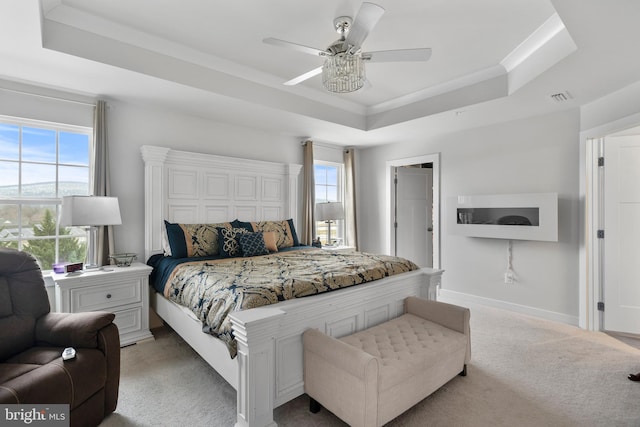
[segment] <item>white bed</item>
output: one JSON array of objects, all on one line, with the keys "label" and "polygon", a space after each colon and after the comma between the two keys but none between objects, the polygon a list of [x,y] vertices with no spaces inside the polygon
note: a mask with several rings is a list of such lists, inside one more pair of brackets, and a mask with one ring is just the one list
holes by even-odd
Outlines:
[{"label": "white bed", "polygon": [[[435,299],[436,289],[440,283],[442,271],[425,268],[384,279],[328,293],[282,302],[274,305],[233,313],[231,319],[238,346],[237,358],[231,359],[226,344],[214,337],[202,332],[202,324],[187,310],[151,290],[151,305],[158,315],[188,343],[227,381],[237,390],[237,426],[275,426],[272,409],[304,393],[302,359],[302,333],[308,328],[317,328],[332,336],[344,336],[402,314],[404,297],[415,295]],[[145,259],[162,252],[163,220],[181,223],[212,223],[230,221],[236,218],[245,221],[293,219],[296,226],[299,222],[300,165],[259,161],[172,150],[164,147],[142,146],[141,150],[145,165]]]}]

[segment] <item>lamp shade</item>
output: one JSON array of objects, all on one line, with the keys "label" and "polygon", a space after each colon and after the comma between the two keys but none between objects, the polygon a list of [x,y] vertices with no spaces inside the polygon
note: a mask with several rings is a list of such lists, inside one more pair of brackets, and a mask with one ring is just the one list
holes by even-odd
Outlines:
[{"label": "lamp shade", "polygon": [[117,225],[122,223],[120,214],[119,205],[117,197],[87,196],[63,196],[62,211],[60,221],[60,225],[65,226],[94,226]]},{"label": "lamp shade", "polygon": [[344,219],[344,210],[342,202],[327,202],[323,203],[316,203],[316,220],[324,221],[329,220],[337,220]]}]

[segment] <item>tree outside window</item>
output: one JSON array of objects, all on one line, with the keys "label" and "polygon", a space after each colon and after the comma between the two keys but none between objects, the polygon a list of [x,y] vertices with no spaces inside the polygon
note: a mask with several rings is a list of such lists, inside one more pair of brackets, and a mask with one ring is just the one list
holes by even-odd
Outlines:
[{"label": "tree outside window", "polygon": [[93,129],[81,127],[0,116],[0,246],[24,250],[35,256],[43,270],[49,270],[56,261],[83,262],[86,250],[86,233],[81,227],[58,227],[62,196],[69,195],[89,195],[90,157]]}]

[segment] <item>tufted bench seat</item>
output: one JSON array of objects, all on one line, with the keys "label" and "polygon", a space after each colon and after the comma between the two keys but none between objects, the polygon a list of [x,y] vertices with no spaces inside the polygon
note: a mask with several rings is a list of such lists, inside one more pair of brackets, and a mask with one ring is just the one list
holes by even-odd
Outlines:
[{"label": "tufted bench seat", "polygon": [[414,297],[405,299],[405,314],[378,325],[338,339],[329,336],[315,329],[309,329],[303,334],[304,348],[304,390],[311,398],[311,410],[316,413],[322,405],[351,426],[381,426],[399,415],[432,393],[459,374],[466,375],[466,365],[470,359],[470,334],[469,325],[470,311],[466,308],[431,300]]}]

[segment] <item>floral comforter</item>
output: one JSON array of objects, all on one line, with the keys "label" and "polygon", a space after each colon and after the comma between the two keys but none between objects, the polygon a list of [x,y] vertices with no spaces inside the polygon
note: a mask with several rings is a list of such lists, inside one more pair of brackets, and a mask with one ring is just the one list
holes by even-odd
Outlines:
[{"label": "floral comforter", "polygon": [[272,304],[285,300],[313,295],[376,280],[417,269],[417,265],[405,259],[386,255],[377,255],[349,250],[334,250],[302,249],[248,258],[233,258],[188,262],[179,265],[174,269],[164,287],[164,296],[191,309],[203,323],[205,332],[213,334],[225,342],[233,358],[236,354],[237,349],[228,315],[232,312]]}]

